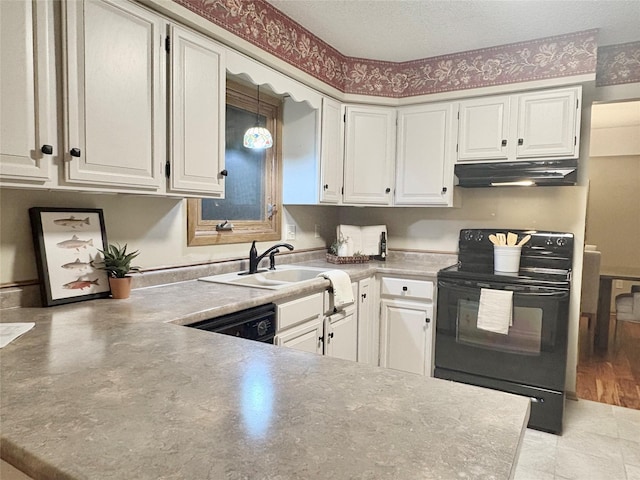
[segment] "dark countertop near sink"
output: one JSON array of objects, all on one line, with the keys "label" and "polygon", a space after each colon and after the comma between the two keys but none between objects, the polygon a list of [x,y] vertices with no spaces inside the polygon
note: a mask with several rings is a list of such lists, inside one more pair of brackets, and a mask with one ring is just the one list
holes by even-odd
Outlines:
[{"label": "dark countertop near sink", "polygon": [[[134,290],[130,299],[119,301],[104,299],[48,308],[2,309],[0,322],[36,321],[35,328],[0,350],[0,457],[37,479],[394,479],[511,478],[529,411],[529,400],[499,392],[315,355],[178,326],[241,308],[327,288],[328,281],[319,279],[289,289],[269,290],[191,281]],[[314,261],[305,264],[347,269],[354,280],[378,273],[432,276],[444,265],[395,262],[341,266]]]}]

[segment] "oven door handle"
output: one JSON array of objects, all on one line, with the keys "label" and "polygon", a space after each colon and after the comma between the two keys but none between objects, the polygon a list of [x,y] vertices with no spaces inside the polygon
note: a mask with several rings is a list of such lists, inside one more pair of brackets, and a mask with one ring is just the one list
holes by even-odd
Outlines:
[{"label": "oven door handle", "polygon": [[482,288],[490,288],[500,290],[513,291],[514,295],[530,297],[538,296],[536,297],[559,298],[567,298],[570,293],[566,290],[556,291],[558,290],[546,290],[542,289],[538,290],[524,289],[523,290],[510,288],[503,288],[503,286],[499,286],[488,284],[483,282],[474,286],[466,285],[461,285],[456,283],[440,280],[438,283],[438,287],[457,291],[478,292]]}]

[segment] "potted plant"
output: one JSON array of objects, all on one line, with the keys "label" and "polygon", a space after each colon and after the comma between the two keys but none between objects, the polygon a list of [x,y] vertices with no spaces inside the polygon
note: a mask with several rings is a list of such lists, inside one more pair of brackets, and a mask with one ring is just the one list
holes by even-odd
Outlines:
[{"label": "potted plant", "polygon": [[347,243],[350,237],[344,237],[341,233],[339,237],[333,242],[329,248],[329,252],[334,255],[339,256],[347,256]]},{"label": "potted plant", "polygon": [[131,277],[127,274],[133,271],[140,271],[140,267],[135,266],[131,266],[131,261],[140,254],[138,250],[127,253],[127,243],[122,247],[118,244],[109,244],[106,250],[98,250],[103,254],[104,260],[104,264],[101,268],[107,270],[112,297],[115,299],[123,299],[129,297],[131,289]]}]

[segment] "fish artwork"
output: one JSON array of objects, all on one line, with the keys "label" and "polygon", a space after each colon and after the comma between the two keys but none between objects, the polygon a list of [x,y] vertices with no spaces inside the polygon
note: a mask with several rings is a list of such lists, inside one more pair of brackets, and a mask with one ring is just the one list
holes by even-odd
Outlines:
[{"label": "fish artwork", "polygon": [[91,280],[84,280],[79,277],[77,280],[68,283],[63,285],[63,288],[76,290],[77,289],[84,290],[85,288],[89,288],[93,285],[99,285],[99,279]]},{"label": "fish artwork", "polygon": [[83,270],[89,268],[93,266],[93,262],[81,262],[78,257],[74,262],[67,263],[61,266],[61,268],[69,270]]},{"label": "fish artwork", "polygon": [[90,225],[90,218],[88,217],[84,219],[77,219],[72,215],[68,218],[56,219],[52,222],[57,225],[74,228],[78,227],[82,227],[84,225]]},{"label": "fish artwork", "polygon": [[75,249],[79,251],[80,248],[87,248],[87,246],[93,246],[93,239],[85,240],[87,241],[81,240],[74,234],[71,239],[67,240],[57,243],[57,246],[61,248],[71,249]]}]

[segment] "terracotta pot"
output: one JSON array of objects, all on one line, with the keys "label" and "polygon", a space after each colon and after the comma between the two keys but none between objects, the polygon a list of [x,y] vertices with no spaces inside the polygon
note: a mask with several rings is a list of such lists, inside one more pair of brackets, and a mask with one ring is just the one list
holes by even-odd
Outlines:
[{"label": "terracotta pot", "polygon": [[109,281],[111,292],[112,298],[117,299],[124,299],[129,298],[131,290],[131,283],[132,277],[127,276],[122,278],[109,277]]}]

